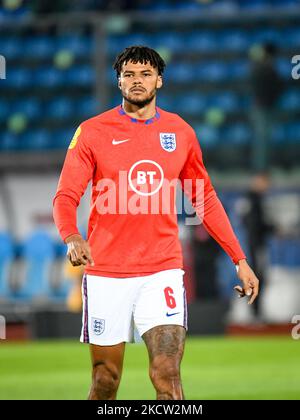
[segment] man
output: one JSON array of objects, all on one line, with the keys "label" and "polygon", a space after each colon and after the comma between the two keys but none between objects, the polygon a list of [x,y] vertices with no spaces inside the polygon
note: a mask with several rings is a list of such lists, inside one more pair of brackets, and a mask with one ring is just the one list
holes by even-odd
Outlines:
[{"label": "man", "polygon": [[[177,219],[174,209],[174,194],[167,189],[173,179],[192,180],[192,185],[185,188],[196,211],[211,235],[215,238],[236,264],[243,287],[236,286],[240,296],[251,296],[249,303],[253,302],[258,293],[258,281],[248,264],[224,210],[217,197],[203,163],[201,151],[193,129],[177,115],[156,108],[156,92],[163,84],[162,75],[166,65],[157,52],[147,47],[133,46],[124,50],[117,58],[114,65],[123,99],[122,105],[101,114],[82,123],[70,144],[54,201],[54,219],[62,238],[68,246],[68,256],[73,265],[86,265],[82,288],[84,305],[81,341],[90,344],[93,372],[89,399],[115,399],[121,377],[125,343],[133,340],[133,330],[134,324],[148,348],[150,364],[150,377],[157,393],[157,399],[184,399],[180,376],[180,365],[183,354],[187,323],[182,257],[178,236]],[[87,242],[80,236],[76,224],[76,209],[90,179],[92,183],[91,209]],[[196,188],[195,184],[198,179],[204,188]],[[201,191],[205,197],[201,201]],[[164,211],[169,203],[169,211]]]}]

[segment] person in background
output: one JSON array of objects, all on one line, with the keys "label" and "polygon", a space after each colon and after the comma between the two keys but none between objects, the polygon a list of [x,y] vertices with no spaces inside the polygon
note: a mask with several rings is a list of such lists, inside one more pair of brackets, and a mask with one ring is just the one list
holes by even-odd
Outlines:
[{"label": "person in background", "polygon": [[272,132],[272,125],[274,120],[274,116],[278,99],[282,92],[283,87],[283,83],[277,70],[274,61],[276,54],[276,47],[270,43],[264,44],[266,45],[253,47],[250,51],[250,57],[252,61],[250,76],[250,87],[253,97],[252,119],[253,131],[253,139],[251,155],[251,162],[252,170],[257,172],[267,170],[270,165],[270,144]]},{"label": "person in background", "polygon": [[[266,269],[267,263],[266,259],[267,255],[267,241],[269,237],[274,231],[275,227],[268,219],[265,214],[264,203],[265,196],[270,187],[270,175],[266,172],[255,173],[252,179],[250,187],[246,197],[247,203],[244,211],[243,220],[246,231],[248,242],[250,259],[253,269],[260,279],[260,290],[262,291],[265,285],[266,277]],[[253,313],[257,321],[262,321],[261,300],[259,296],[252,305]]]}]

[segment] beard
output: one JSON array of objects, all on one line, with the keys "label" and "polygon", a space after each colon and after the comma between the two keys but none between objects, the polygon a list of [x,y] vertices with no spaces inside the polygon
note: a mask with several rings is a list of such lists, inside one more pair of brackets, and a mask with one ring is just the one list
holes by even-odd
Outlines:
[{"label": "beard", "polygon": [[138,98],[134,99],[133,98],[128,95],[126,95],[123,91],[122,94],[123,98],[128,102],[133,105],[135,105],[139,107],[140,108],[142,108],[150,103],[154,98],[156,94],[156,89],[152,90],[148,96],[148,97],[141,99]]}]

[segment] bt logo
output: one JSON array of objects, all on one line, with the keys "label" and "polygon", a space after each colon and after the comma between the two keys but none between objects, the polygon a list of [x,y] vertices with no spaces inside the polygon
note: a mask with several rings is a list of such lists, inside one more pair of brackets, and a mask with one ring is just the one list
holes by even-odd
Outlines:
[{"label": "bt logo", "polygon": [[[150,196],[158,192],[162,186],[164,179],[164,173],[162,168],[157,162],[150,160],[140,160],[132,165],[129,172],[128,177],[128,181],[131,189],[139,195],[146,196]],[[136,186],[143,186],[147,187],[148,185],[151,186],[150,191],[146,191],[142,189],[137,189]]]}]

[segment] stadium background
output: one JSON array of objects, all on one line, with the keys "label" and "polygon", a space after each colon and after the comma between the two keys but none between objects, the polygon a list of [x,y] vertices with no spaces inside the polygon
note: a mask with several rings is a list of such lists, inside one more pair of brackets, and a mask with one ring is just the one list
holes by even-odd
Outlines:
[{"label": "stadium background", "polygon": [[[247,251],[250,244],[243,220],[254,167],[251,152],[255,136],[251,66],[266,43],[276,47],[274,66],[282,81],[283,88],[274,110],[269,145],[271,160],[267,168],[271,177],[271,183],[263,198],[265,214],[274,227],[267,239],[265,258],[266,280],[260,302],[261,310],[259,319],[245,303],[232,295],[232,287],[237,281],[234,267],[227,256],[203,237],[203,233],[185,225],[180,217],[180,234],[183,246],[190,313],[190,332],[183,369],[187,398],[299,398],[300,389],[297,333],[292,339],[293,317],[300,313],[300,80],[292,77],[292,58],[300,53],[300,2],[296,0],[116,1],[60,1],[48,2],[4,0],[0,3],[0,53],[1,57],[0,103],[0,314],[6,322],[6,339],[0,341],[0,398],[85,398],[89,381],[89,364],[87,348],[75,342],[80,324],[77,292],[79,275],[66,264],[64,245],[60,241],[52,220],[52,200],[66,150],[77,127],[81,121],[121,102],[111,65],[116,54],[128,45],[145,44],[158,50],[166,61],[165,85],[158,96],[158,106],[182,115],[195,129],[203,150],[205,164],[242,244]],[[144,346],[129,346],[120,394],[124,398],[155,398],[147,374],[147,359]],[[88,209],[88,191],[79,208],[78,222],[84,235]],[[202,261],[197,261],[197,243],[203,254],[217,256],[208,262],[215,269],[206,273]]]}]

